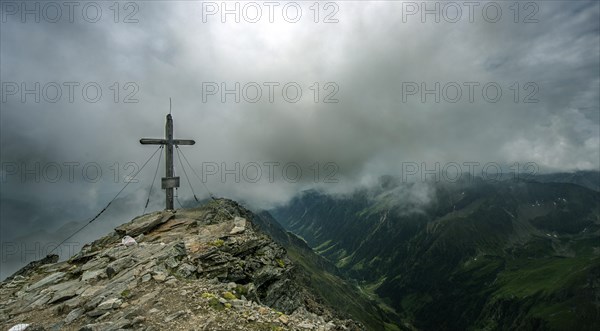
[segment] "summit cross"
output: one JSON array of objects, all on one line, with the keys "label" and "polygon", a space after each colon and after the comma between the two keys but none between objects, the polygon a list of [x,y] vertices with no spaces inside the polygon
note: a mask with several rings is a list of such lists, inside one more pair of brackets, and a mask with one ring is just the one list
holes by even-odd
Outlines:
[{"label": "summit cross", "polygon": [[180,186],[180,178],[174,176],[173,151],[173,146],[184,145],[195,145],[195,140],[187,140],[173,139],[173,120],[171,114],[166,115],[165,139],[144,138],[140,139],[140,143],[144,145],[166,145],[165,151],[166,173],[161,182],[162,189],[166,189],[166,210],[174,210],[173,193],[173,189]]}]

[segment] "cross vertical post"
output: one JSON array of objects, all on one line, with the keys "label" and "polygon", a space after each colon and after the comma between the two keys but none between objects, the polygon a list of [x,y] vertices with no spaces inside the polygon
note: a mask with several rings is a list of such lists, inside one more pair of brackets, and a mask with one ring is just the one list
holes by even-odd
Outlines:
[{"label": "cross vertical post", "polygon": [[[166,178],[174,178],[173,150],[173,122],[171,114],[168,114],[167,117],[165,129],[165,134],[167,142],[165,151],[166,169]],[[167,186],[169,187],[164,187],[166,192],[166,210],[174,210],[174,204],[173,199],[174,193],[173,186]],[[178,187],[179,185],[175,186]]]},{"label": "cross vertical post", "polygon": [[175,177],[173,159],[173,146],[184,145],[195,145],[195,140],[185,140],[173,139],[173,120],[171,114],[167,114],[166,118],[165,135],[165,139],[144,138],[140,139],[140,144],[164,145],[166,146],[165,151],[165,177],[162,178],[162,188],[165,189],[166,195],[165,210],[174,210],[174,193],[173,189],[180,186],[179,183],[179,177]]}]

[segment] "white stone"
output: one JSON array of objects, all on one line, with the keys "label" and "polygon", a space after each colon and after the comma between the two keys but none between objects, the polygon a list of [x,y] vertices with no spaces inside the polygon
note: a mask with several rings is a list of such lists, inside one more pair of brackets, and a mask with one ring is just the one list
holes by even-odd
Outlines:
[{"label": "white stone", "polygon": [[22,331],[26,330],[29,326],[31,324],[20,323],[22,324],[18,324],[10,328],[8,331]]},{"label": "white stone", "polygon": [[135,239],[130,236],[127,235],[123,237],[121,243],[125,246],[129,246],[136,245],[137,243]]}]

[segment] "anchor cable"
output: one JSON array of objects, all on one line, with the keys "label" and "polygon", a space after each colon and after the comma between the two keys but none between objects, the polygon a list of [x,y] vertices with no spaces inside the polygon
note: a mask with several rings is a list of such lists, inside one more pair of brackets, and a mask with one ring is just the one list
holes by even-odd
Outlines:
[{"label": "anchor cable", "polygon": [[133,180],[143,169],[148,163],[156,154],[161,148],[161,145],[159,147],[133,176],[127,180],[127,182],[123,188],[113,197],[103,209],[88,222],[65,239],[49,252],[48,255],[52,253],[59,247],[74,236],[85,228],[94,221],[99,218],[102,213],[110,206],[113,201],[117,199],[117,198]]},{"label": "anchor cable", "polygon": [[[155,172],[154,177],[151,184],[148,195],[146,203],[142,214],[145,214],[145,212],[148,206],[150,200],[151,194],[153,187],[154,183],[155,183],[158,172],[160,166],[160,162],[162,158],[162,153],[160,153],[157,165]],[[160,145],[159,149],[160,147],[161,149],[165,146],[164,145]]]},{"label": "anchor cable", "polygon": [[192,192],[194,198],[196,202],[200,202],[199,201],[195,193],[190,180],[188,176],[184,165],[181,159],[179,147],[176,145],[176,149],[179,162],[180,163],[184,174]]},{"label": "anchor cable", "polygon": [[215,198],[206,185],[198,175],[195,170],[191,165],[184,153],[181,150],[181,154],[188,165],[194,174],[198,179],[211,198],[211,199],[215,200]]}]

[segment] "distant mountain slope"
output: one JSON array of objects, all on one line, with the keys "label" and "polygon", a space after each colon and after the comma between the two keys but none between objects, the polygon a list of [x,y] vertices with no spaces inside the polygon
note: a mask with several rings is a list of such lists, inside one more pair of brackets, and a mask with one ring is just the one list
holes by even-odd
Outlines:
[{"label": "distant mountain slope", "polygon": [[399,324],[400,319],[393,310],[381,305],[377,300],[371,299],[362,293],[353,285],[348,283],[340,276],[340,272],[331,262],[316,254],[303,240],[291,233],[286,231],[267,211],[259,212],[258,217],[254,219],[254,223],[262,230],[267,233],[277,242],[286,248],[287,253],[291,260],[305,270],[306,274],[304,285],[311,289],[324,298],[327,304],[346,314],[350,317],[364,323],[369,330],[399,330],[403,328]]},{"label": "distant mountain slope", "polygon": [[425,330],[456,329],[595,329],[600,328],[600,193],[578,185],[566,183],[543,183],[526,180],[515,180],[491,183],[472,178],[459,183],[407,184],[386,176],[377,187],[361,190],[347,196],[329,196],[313,191],[305,192],[285,206],[271,211],[286,229],[299,235],[321,255],[334,263],[347,275],[360,281],[364,289],[382,297],[404,317],[404,322]]},{"label": "distant mountain slope", "polygon": [[523,179],[541,182],[544,183],[569,183],[579,185],[591,189],[595,191],[600,191],[600,171],[578,171],[574,172],[567,172],[559,173],[541,174],[533,175],[521,174],[519,178]]}]

